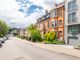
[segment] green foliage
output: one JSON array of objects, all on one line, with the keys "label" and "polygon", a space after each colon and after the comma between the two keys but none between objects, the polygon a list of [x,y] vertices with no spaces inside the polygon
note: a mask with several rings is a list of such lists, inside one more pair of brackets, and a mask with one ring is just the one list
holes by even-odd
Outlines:
[{"label": "green foliage", "polygon": [[59,43],[60,44],[65,44],[64,40],[60,40]]},{"label": "green foliage", "polygon": [[28,37],[28,40],[31,41],[31,37]]},{"label": "green foliage", "polygon": [[45,36],[46,41],[48,41],[52,43],[53,43],[53,41],[56,37],[55,32],[48,32],[50,33],[46,33]]},{"label": "green foliage", "polygon": [[44,41],[46,45],[47,44],[52,44],[52,42],[48,41]]},{"label": "green foliage", "polygon": [[53,43],[54,44],[58,44],[59,43],[58,40],[54,40]]},{"label": "green foliage", "polygon": [[80,44],[78,44],[77,47],[80,48]]},{"label": "green foliage", "polygon": [[2,37],[8,33],[9,31],[9,27],[8,26],[4,21],[0,20],[0,37]]},{"label": "green foliage", "polygon": [[38,29],[32,25],[30,26],[29,26],[28,30],[30,34],[31,38],[33,42],[42,41],[41,35]]},{"label": "green foliage", "polygon": [[64,44],[64,40],[55,40],[54,39],[53,44]]},{"label": "green foliage", "polygon": [[17,31],[13,31],[13,35],[15,36],[18,35]]},{"label": "green foliage", "polygon": [[50,33],[46,33],[45,36],[45,41],[43,41],[47,44],[64,44],[64,40],[56,40],[56,36],[55,32],[48,32]]},{"label": "green foliage", "polygon": [[80,50],[80,42],[78,45],[74,46],[74,49],[76,49]]},{"label": "green foliage", "polygon": [[25,36],[21,36],[21,39],[25,39],[26,37]]},{"label": "green foliage", "polygon": [[24,36],[17,35],[15,36],[22,39],[26,39],[26,37]]},{"label": "green foliage", "polygon": [[21,38],[21,36],[20,35],[16,35],[16,37]]}]

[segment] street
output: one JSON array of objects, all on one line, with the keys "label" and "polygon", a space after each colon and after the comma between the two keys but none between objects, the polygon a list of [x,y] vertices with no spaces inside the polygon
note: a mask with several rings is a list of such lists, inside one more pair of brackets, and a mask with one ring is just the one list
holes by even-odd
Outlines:
[{"label": "street", "polygon": [[10,39],[5,42],[2,47],[1,49],[0,47],[0,60],[80,60],[80,58],[76,57],[70,56],[63,54],[58,53],[49,51],[45,49],[40,48],[35,46],[33,46],[29,44],[28,44],[25,42],[19,40],[14,37],[10,37]]}]

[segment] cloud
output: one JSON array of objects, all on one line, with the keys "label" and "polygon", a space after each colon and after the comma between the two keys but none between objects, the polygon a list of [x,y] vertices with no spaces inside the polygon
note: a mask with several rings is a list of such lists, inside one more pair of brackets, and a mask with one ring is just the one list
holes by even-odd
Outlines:
[{"label": "cloud", "polygon": [[[43,11],[43,7],[35,4],[33,1],[34,0],[16,0],[16,3],[17,1],[20,6],[19,12],[20,11],[26,14],[26,16],[28,16],[35,12],[38,12],[40,11],[40,13],[42,9]],[[38,10],[38,11],[37,11],[37,10]]]},{"label": "cloud", "polygon": [[[48,0],[46,3],[46,0],[6,0],[8,1],[4,0],[0,0],[0,19],[2,19],[8,23],[12,28],[12,26],[15,27],[22,27],[29,26],[31,24],[36,22],[36,18],[37,19],[43,15],[44,13],[45,15],[45,10],[47,9],[48,10],[52,9],[53,5],[50,5],[53,4],[53,0],[52,1],[50,0],[50,2]],[[56,0],[60,2],[62,0]],[[51,3],[49,4],[47,4],[47,3]]]}]

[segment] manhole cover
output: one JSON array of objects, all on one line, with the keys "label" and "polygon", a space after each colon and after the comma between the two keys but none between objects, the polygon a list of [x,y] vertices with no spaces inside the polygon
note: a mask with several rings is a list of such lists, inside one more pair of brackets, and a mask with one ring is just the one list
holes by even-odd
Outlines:
[{"label": "manhole cover", "polygon": [[23,57],[19,57],[14,60],[27,60]]}]

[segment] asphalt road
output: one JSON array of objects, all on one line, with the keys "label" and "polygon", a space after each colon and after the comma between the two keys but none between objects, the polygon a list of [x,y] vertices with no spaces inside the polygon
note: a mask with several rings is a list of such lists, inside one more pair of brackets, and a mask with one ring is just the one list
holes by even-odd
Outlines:
[{"label": "asphalt road", "polygon": [[80,58],[76,57],[70,56],[63,54],[58,53],[49,51],[45,49],[44,49],[34,46],[31,45],[26,43],[26,42],[21,41],[16,39],[17,38],[12,37],[4,43],[2,48],[0,48],[0,60],[80,60]]}]

